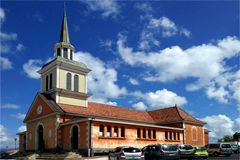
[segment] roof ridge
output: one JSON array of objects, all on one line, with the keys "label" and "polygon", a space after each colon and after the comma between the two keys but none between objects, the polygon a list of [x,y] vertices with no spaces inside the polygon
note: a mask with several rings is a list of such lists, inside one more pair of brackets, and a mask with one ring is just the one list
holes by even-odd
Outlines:
[{"label": "roof ridge", "polygon": [[170,107],[166,107],[153,110],[147,111],[145,112],[152,112],[161,110],[168,109],[176,107],[177,106],[168,106]]},{"label": "roof ridge", "polygon": [[124,109],[136,111],[140,112],[149,113],[147,111],[143,111],[130,108],[123,107],[115,105],[108,104],[96,102],[88,102],[90,103],[99,104],[100,105],[104,105],[110,107],[114,107]]},{"label": "roof ridge", "polygon": [[179,116],[183,121],[184,119],[180,113],[179,110],[183,110],[182,111],[184,110],[180,109],[180,107],[176,106],[175,107]]}]

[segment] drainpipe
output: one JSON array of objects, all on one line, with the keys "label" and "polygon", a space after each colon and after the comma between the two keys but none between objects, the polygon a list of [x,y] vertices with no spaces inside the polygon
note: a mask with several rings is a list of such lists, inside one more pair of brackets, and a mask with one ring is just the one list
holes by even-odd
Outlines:
[{"label": "drainpipe", "polygon": [[88,138],[88,143],[89,141],[88,146],[88,157],[92,157],[93,156],[92,149],[92,139],[91,141],[92,133],[92,122],[93,121],[89,120],[89,124],[88,128],[89,126],[88,131],[89,131]]}]

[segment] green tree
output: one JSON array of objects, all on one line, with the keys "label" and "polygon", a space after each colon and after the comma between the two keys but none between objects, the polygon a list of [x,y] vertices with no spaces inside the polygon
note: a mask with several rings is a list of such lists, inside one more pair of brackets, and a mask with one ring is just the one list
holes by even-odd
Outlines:
[{"label": "green tree", "polygon": [[239,141],[240,139],[240,132],[235,132],[233,135],[233,140],[235,141]]},{"label": "green tree", "polygon": [[233,137],[229,135],[225,135],[225,136],[217,141],[222,142],[228,142],[233,141]]}]

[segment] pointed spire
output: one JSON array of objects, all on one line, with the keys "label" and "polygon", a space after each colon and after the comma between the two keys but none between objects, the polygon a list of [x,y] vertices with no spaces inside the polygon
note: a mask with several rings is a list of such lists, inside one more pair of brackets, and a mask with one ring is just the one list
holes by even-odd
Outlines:
[{"label": "pointed spire", "polygon": [[66,7],[66,1],[64,1],[64,13],[62,21],[62,25],[60,38],[59,42],[71,43],[70,42],[68,30],[67,20]]}]

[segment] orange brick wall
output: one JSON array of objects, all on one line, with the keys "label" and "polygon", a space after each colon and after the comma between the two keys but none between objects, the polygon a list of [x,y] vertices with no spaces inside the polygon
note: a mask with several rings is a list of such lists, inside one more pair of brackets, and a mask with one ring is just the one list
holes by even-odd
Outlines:
[{"label": "orange brick wall", "polygon": [[80,123],[71,124],[62,126],[61,130],[62,136],[61,138],[62,144],[63,149],[67,150],[71,150],[71,140],[70,131],[72,126],[77,125],[78,125],[80,129],[79,140],[79,149],[86,149],[88,146],[88,122],[78,122]]},{"label": "orange brick wall", "polygon": [[[190,144],[196,146],[200,146],[204,145],[204,142],[205,144],[203,137],[204,139],[203,126],[199,126],[190,124],[185,124],[186,132],[186,144]],[[196,134],[196,139],[194,133],[192,133],[192,131],[195,132],[195,131],[192,130],[195,130],[195,129],[191,129],[194,128],[196,128]]]},{"label": "orange brick wall", "polygon": [[[180,133],[180,141],[169,141],[171,140],[166,141],[165,138],[165,129],[162,129],[150,128],[138,126],[124,125],[111,123],[101,122],[93,122],[92,131],[92,147],[95,148],[114,148],[118,146],[128,146],[143,147],[150,144],[155,144],[159,143],[166,144],[182,144],[183,142],[183,135],[181,130]],[[111,125],[113,129],[114,126],[123,127],[121,126],[125,127],[125,138],[119,138],[111,137],[113,138],[107,137],[100,137],[99,134],[99,128],[100,124],[103,124],[104,126]],[[152,140],[145,138],[147,139],[137,139],[137,128],[153,129],[156,129],[156,140],[150,139]]]},{"label": "orange brick wall", "polygon": [[[54,116],[47,117],[37,121],[27,123],[27,150],[35,150],[35,145],[36,147],[35,140],[37,135],[36,132],[37,131],[36,128],[39,123],[43,124],[44,131],[43,132],[44,136],[45,148],[47,149],[51,149],[56,147],[56,139],[55,141],[56,135],[55,131],[56,127],[56,115],[52,115]],[[51,128],[51,137],[49,137],[49,131]],[[32,139],[30,139],[30,134],[32,134]]]},{"label": "orange brick wall", "polygon": [[23,142],[23,138],[24,134],[19,134],[19,150],[20,152],[24,151]]},{"label": "orange brick wall", "polygon": [[[37,97],[33,107],[32,108],[29,114],[29,115],[26,120],[29,120],[44,116],[45,115],[49,115],[47,114],[53,113],[53,112],[43,100],[39,97]],[[37,113],[37,109],[40,104],[42,107],[42,113],[40,114]]]},{"label": "orange brick wall", "polygon": [[209,139],[208,132],[206,132],[204,133],[205,141],[205,145],[208,145],[209,143]]}]

